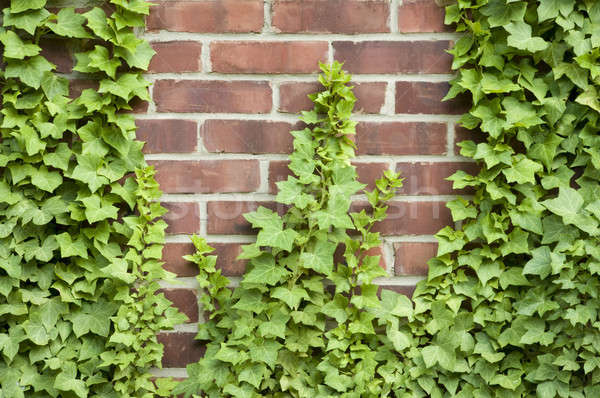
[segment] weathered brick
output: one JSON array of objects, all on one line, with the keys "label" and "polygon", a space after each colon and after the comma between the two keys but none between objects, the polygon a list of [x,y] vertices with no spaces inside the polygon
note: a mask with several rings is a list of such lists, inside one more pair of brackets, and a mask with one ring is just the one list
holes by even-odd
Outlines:
[{"label": "weathered brick", "polygon": [[198,269],[196,265],[182,258],[182,256],[192,254],[194,253],[195,249],[193,244],[190,242],[188,243],[168,243],[164,246],[162,259],[165,263],[163,266],[166,270],[174,273],[179,277],[190,277],[198,274]]},{"label": "weathered brick", "polygon": [[359,154],[366,155],[438,155],[445,154],[447,150],[447,129],[445,124],[439,123],[413,122],[386,122],[384,123],[358,123],[357,128],[356,142]]},{"label": "weathered brick", "polygon": [[468,190],[453,190],[451,181],[445,179],[450,176],[460,169],[471,174],[476,174],[478,170],[477,164],[470,162],[414,162],[412,163],[402,162],[397,164],[397,171],[401,171],[401,176],[404,177],[403,186],[397,193],[409,195],[445,195],[466,194],[471,192]]},{"label": "weathered brick", "polygon": [[444,25],[444,8],[437,5],[434,0],[403,0],[398,9],[398,31],[405,33],[436,32],[449,32],[454,30],[450,26]]},{"label": "weathered brick", "polygon": [[416,286],[412,285],[383,285],[379,287],[381,292],[381,288],[382,289],[390,290],[403,295],[407,296],[408,298],[412,298]]},{"label": "weathered brick", "polygon": [[198,205],[197,203],[187,202],[166,202],[161,204],[169,211],[162,218],[167,222],[168,226],[165,232],[172,234],[189,234],[198,233],[200,228],[200,217]]},{"label": "weathered brick", "polygon": [[435,256],[437,252],[437,243],[433,242],[398,242],[394,244],[395,258],[395,263],[394,267],[395,275],[427,275],[428,270],[427,261]]},{"label": "weathered brick", "polygon": [[162,366],[165,368],[184,368],[187,364],[196,362],[205,354],[205,346],[195,339],[196,333],[190,332],[171,332],[167,333],[159,333],[157,337],[159,342],[163,344],[164,348],[164,354],[162,360]]},{"label": "weathered brick", "polygon": [[199,316],[198,299],[196,295],[196,291],[192,289],[179,289],[181,288],[173,289],[169,288],[167,289],[161,289],[160,292],[164,293],[165,297],[172,302],[177,309],[188,317],[188,322],[194,323],[198,322]]},{"label": "weathered brick", "polygon": [[344,68],[352,73],[412,73],[416,74],[435,73],[450,73],[452,58],[446,51],[450,46],[449,41],[371,41],[359,42],[341,41],[333,43],[336,59],[344,64]]},{"label": "weathered brick", "polygon": [[[388,169],[387,163],[377,162],[370,163],[354,162],[352,164],[356,167],[359,181],[367,185],[366,189],[372,190],[374,187],[375,180],[382,177],[384,170]],[[271,193],[276,194],[278,190],[275,182],[287,180],[287,177],[292,174],[288,167],[289,161],[271,161],[269,165],[269,188]]]},{"label": "weathered brick", "polygon": [[478,129],[472,130],[467,129],[459,125],[455,125],[455,135],[454,140],[455,146],[454,150],[456,155],[460,155],[460,150],[461,148],[457,145],[462,141],[469,140],[473,141],[478,144],[486,141],[486,135]]},{"label": "weathered brick", "polygon": [[182,80],[160,80],[155,83],[154,90],[154,99],[158,112],[185,112],[216,113],[268,113],[272,107],[272,90],[267,82],[253,81],[216,81]]},{"label": "weathered brick", "polygon": [[[279,111],[290,113],[297,113],[303,110],[310,110],[314,105],[307,95],[322,90],[322,86],[318,83],[312,83],[308,82],[304,83],[291,82],[289,83],[282,83],[279,88],[280,92],[280,100]],[[366,82],[354,84],[354,93],[357,98],[355,106],[355,111],[361,111],[367,113],[379,113],[385,101],[385,95],[387,83],[381,82]]]},{"label": "weathered brick", "polygon": [[197,125],[196,121],[172,119],[158,119],[154,120],[148,119],[136,119],[137,130],[136,133],[137,139],[145,142],[144,153],[187,153],[196,151],[197,145]]},{"label": "weathered brick", "polygon": [[193,72],[198,72],[202,71],[201,59],[202,43],[191,41],[170,41],[168,42],[158,42],[152,43],[152,48],[156,51],[156,55],[152,59],[147,70],[151,73],[170,73]]},{"label": "weathered brick", "polygon": [[[387,218],[374,226],[373,231],[381,232],[384,235],[431,235],[436,233],[445,226],[450,225],[452,221],[450,212],[446,207],[444,202],[437,201],[415,202],[391,201],[389,205]],[[368,209],[370,207],[365,203],[357,203],[353,205],[353,211],[358,211],[364,208]]]},{"label": "weathered brick", "polygon": [[69,46],[69,41],[62,39],[42,39],[39,44],[42,49],[41,54],[44,57],[50,62],[56,65],[56,71],[60,73],[70,73],[74,65],[74,60],[71,51],[72,46]]},{"label": "weathered brick", "polygon": [[273,202],[251,201],[211,201],[207,203],[207,230],[208,234],[221,234],[225,235],[232,234],[238,234],[247,235],[257,233],[252,229],[250,224],[244,219],[243,214],[254,211],[260,206],[266,207],[281,212],[285,211],[285,206]]},{"label": "weathered brick", "polygon": [[357,1],[353,0],[305,0],[301,1],[291,0],[276,0],[272,6],[273,12],[272,25],[281,32],[292,33],[304,32],[313,33],[365,33],[388,32],[389,2],[378,0]]},{"label": "weathered brick", "polygon": [[157,6],[151,8],[151,12],[147,20],[147,31],[162,30],[184,32],[209,32],[213,33],[230,32],[260,32],[264,23],[263,13],[264,9],[263,0],[205,0],[203,1],[160,1]]},{"label": "weathered brick", "polygon": [[200,160],[198,161],[155,161],[151,162],[155,167],[157,171],[156,179],[165,193],[204,193],[227,192],[252,192],[258,189],[260,182],[259,162],[255,160]]},{"label": "weathered brick", "polygon": [[78,79],[74,79],[69,81],[69,97],[74,99],[80,96],[82,92],[86,89],[91,89],[98,90],[99,86],[98,81],[92,80]]},{"label": "weathered brick", "polygon": [[232,73],[313,73],[319,70],[319,61],[325,62],[327,58],[328,46],[327,42],[302,42],[298,41],[286,42],[267,42],[263,41],[257,42],[236,42],[228,41],[211,43],[211,59],[213,72]]},{"label": "weathered brick", "polygon": [[421,114],[461,114],[466,112],[469,108],[471,101],[467,96],[461,95],[451,100],[442,102],[442,98],[447,94],[449,87],[449,83],[413,82],[402,81],[396,83],[396,113]]},{"label": "weathered brick", "polygon": [[[163,260],[165,263],[163,267],[167,270],[174,273],[179,277],[190,277],[198,275],[198,267],[193,263],[183,259],[183,255],[192,255],[195,251],[194,245],[191,243],[167,243],[163,251]],[[210,254],[217,256],[217,260],[216,267],[222,270],[223,275],[228,276],[239,276],[243,275],[247,261],[245,260],[236,260],[236,258],[241,252],[242,243],[230,243],[209,242],[207,243],[216,250]]]},{"label": "weathered brick", "polygon": [[271,153],[290,153],[292,150],[292,145],[293,137],[289,133],[292,128],[291,124],[283,122],[236,120],[206,120],[202,126],[200,132],[204,146],[209,152],[246,153],[262,154]]},{"label": "weathered brick", "polygon": [[236,257],[242,252],[241,247],[245,244],[235,243],[209,243],[210,246],[215,248],[215,252],[213,254],[217,255],[217,268],[222,270],[222,274],[226,276],[240,276],[244,274],[246,268],[247,260],[236,260]]}]

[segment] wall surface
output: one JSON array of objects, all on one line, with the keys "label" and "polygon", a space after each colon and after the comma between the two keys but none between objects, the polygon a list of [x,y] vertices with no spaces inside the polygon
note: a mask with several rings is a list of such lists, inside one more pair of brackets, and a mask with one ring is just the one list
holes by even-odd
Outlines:
[{"label": "wall surface", "polygon": [[451,78],[451,57],[445,51],[458,36],[443,26],[443,11],[431,0],[203,0],[195,1],[158,1],[148,19],[146,37],[158,53],[150,65],[153,104],[137,106],[139,137],[146,141],[147,160],[156,167],[168,209],[169,235],[164,257],[168,269],[178,274],[182,284],[164,287],[167,296],[191,318],[190,322],[160,336],[166,348],[163,369],[156,374],[185,377],[185,365],[202,355],[202,347],[193,340],[198,320],[193,267],[181,259],[181,255],[192,252],[188,234],[200,233],[217,249],[219,268],[236,283],[244,272],[245,262],[235,261],[240,245],[254,240],[253,231],[241,215],[261,205],[274,206],[275,182],[286,178],[286,158],[292,147],[289,132],[297,123],[297,112],[311,107],[306,95],[317,90],[318,61],[341,60],[354,77],[358,101],[356,109],[358,156],[355,162],[362,180],[370,183],[386,169],[402,170],[405,186],[391,205],[388,219],[378,227],[385,236],[385,245],[381,248],[382,264],[390,274],[378,283],[409,295],[426,272],[426,262],[437,250],[433,234],[452,221],[444,203],[458,194],[444,178],[459,169],[473,170],[475,165],[458,156],[456,142],[467,137],[455,124],[468,103],[464,100],[441,102]]}]

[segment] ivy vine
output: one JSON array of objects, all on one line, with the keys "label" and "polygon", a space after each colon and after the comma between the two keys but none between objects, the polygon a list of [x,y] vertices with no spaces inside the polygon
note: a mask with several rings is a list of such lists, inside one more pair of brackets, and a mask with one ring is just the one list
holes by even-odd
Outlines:
[{"label": "ivy vine", "polygon": [[348,83],[350,78],[337,62],[330,65],[321,65],[323,72],[319,79],[325,90],[310,96],[316,106],[313,111],[303,113],[302,120],[311,127],[292,132],[294,139],[289,168],[294,175],[278,184],[277,202],[289,207],[283,216],[264,207],[244,216],[258,231],[256,243],[244,246],[240,258],[249,260],[249,267],[239,286],[232,291],[227,288],[228,280],[215,269],[216,256],[205,256],[213,250],[200,238],[193,239],[198,251],[187,259],[199,265],[198,283],[205,293],[201,299],[203,307],[209,315],[208,321],[199,325],[198,339],[207,342],[206,354],[199,362],[188,366],[189,377],[174,390],[187,396],[232,397],[379,397],[388,395],[394,386],[399,362],[394,350],[405,347],[408,337],[398,331],[399,316],[406,316],[413,309],[408,298],[388,290],[381,291],[381,299],[373,279],[387,274],[379,265],[380,258],[366,253],[381,244],[379,233],[371,231],[373,224],[385,218],[387,207],[384,203],[393,197],[401,182],[396,173],[386,171],[372,192],[364,192],[370,206],[370,211],[349,212],[352,197],[366,186],[358,182],[355,167],[350,164],[355,146],[350,137],[355,131],[356,122],[349,120],[356,99]]},{"label": "ivy vine", "polygon": [[451,51],[458,74],[447,98],[463,93],[472,97],[473,107],[461,120],[464,127],[480,130],[481,142],[462,141],[460,154],[478,161],[482,169],[476,176],[460,171],[450,177],[456,188],[471,187],[475,192],[472,200],[458,199],[448,203],[454,220],[463,224],[458,229],[447,227],[438,233],[439,255],[430,261],[428,278],[416,287],[414,320],[402,329],[415,337],[416,345],[400,353],[403,360],[403,388],[396,393],[404,397],[600,397],[599,261],[600,211],[599,104],[600,2],[585,0],[460,0],[446,9],[446,23],[454,23],[462,36]]},{"label": "ivy vine", "polygon": [[[110,0],[110,6],[89,9],[82,13],[68,7],[53,13],[44,0],[13,0],[3,10],[3,25],[0,29],[2,48],[0,131],[0,353],[0,397],[150,397],[169,394],[169,381],[152,382],[149,368],[160,365],[162,345],[157,342],[156,333],[185,319],[158,290],[158,280],[168,280],[173,276],[164,271],[160,260],[166,223],[158,218],[166,212],[157,202],[160,192],[153,176],[154,171],[146,166],[141,150],[143,143],[135,141],[135,123],[130,104],[133,99],[149,100],[148,84],[141,75],[154,53],[147,42],[136,37],[132,29],[143,26],[150,5],[142,0]],[[98,82],[98,89],[84,89],[76,99],[69,98],[69,82],[41,53],[43,39],[60,40],[77,49],[75,70],[80,77]]]}]

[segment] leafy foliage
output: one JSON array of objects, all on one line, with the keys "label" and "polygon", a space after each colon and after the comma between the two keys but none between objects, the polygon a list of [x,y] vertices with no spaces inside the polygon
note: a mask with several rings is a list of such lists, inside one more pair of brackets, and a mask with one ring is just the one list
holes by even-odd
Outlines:
[{"label": "leafy foliage", "polygon": [[399,330],[413,336],[415,344],[399,352],[403,360],[403,387],[395,393],[402,397],[600,397],[598,291],[600,287],[598,242],[600,217],[598,197],[600,173],[599,146],[598,62],[600,38],[600,2],[581,0],[461,0],[447,8],[446,21],[465,34],[451,50],[458,73],[448,97],[464,93],[473,97],[473,108],[461,119],[464,127],[481,130],[482,142],[465,141],[460,144],[462,155],[479,161],[482,170],[474,176],[459,172],[450,177],[456,188],[470,187],[476,192],[472,200],[459,199],[449,204],[454,220],[463,222],[459,229],[445,228],[437,235],[440,243],[438,256],[430,261],[428,279],[419,284],[414,296],[414,319]]},{"label": "leafy foliage", "polygon": [[387,216],[385,202],[391,199],[401,182],[396,173],[387,171],[377,183],[374,191],[366,193],[370,207],[369,211],[349,212],[352,196],[365,187],[357,181],[356,170],[349,162],[354,156],[354,144],[350,137],[355,131],[355,123],[349,119],[356,100],[348,83],[350,79],[338,63],[322,67],[323,73],[319,79],[325,90],[311,96],[316,108],[303,114],[302,120],[313,127],[293,132],[294,147],[289,168],[294,174],[278,184],[277,203],[289,206],[283,215],[263,207],[244,216],[259,231],[256,243],[245,246],[240,258],[249,259],[249,267],[239,287],[232,291],[227,288],[229,281],[215,269],[215,256],[206,256],[211,250],[200,237],[193,240],[198,252],[187,259],[199,265],[198,283],[205,292],[200,301],[208,314],[208,321],[199,325],[198,339],[207,342],[206,354],[199,363],[188,365],[189,379],[181,383],[175,392],[189,395],[204,394],[210,397],[377,397],[388,396],[396,386],[399,361],[394,351],[410,344],[410,337],[399,331],[399,325],[412,315],[412,306],[406,297],[387,290],[382,291],[380,300],[373,279],[386,274],[379,264],[379,256],[368,255],[369,250],[381,244],[379,234],[371,230],[374,224]]},{"label": "leafy foliage", "polygon": [[[184,318],[158,290],[158,280],[172,278],[163,269],[160,261],[166,223],[158,219],[165,211],[156,201],[161,196],[151,170],[145,164],[141,150],[143,143],[135,141],[135,123],[132,115],[121,111],[132,109],[129,102],[135,98],[148,100],[147,83],[140,75],[153,55],[144,41],[135,37],[132,27],[142,25],[149,6],[145,1],[111,0],[113,13],[108,17],[103,9],[95,8],[82,14],[66,7],[54,14],[45,8],[47,0],[12,0],[4,10],[0,39],[3,45],[2,104],[0,120],[0,353],[0,397],[149,397],[168,394],[169,382],[152,383],[148,369],[161,364],[162,348],[155,337],[158,330],[170,328]],[[69,98],[69,81],[55,72],[56,66],[41,55],[41,40],[67,38],[70,46],[82,49],[77,55],[77,70],[99,83],[100,90],[86,89],[75,99]]]}]

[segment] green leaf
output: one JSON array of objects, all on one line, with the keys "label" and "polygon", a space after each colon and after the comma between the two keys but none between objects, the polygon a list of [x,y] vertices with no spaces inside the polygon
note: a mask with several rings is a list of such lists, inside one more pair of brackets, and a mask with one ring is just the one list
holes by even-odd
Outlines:
[{"label": "green leaf", "polygon": [[71,391],[75,393],[79,398],[84,398],[88,397],[88,388],[83,380],[76,379],[77,370],[73,361],[61,366],[61,372],[56,376],[53,387],[61,391]]},{"label": "green leaf", "polygon": [[[11,12],[9,8],[3,8],[3,26],[13,26],[19,29],[22,29],[31,35],[34,35],[37,27],[51,15],[45,8],[41,8],[16,14]],[[24,3],[29,1],[23,0]]]},{"label": "green leaf", "polygon": [[63,183],[63,179],[60,173],[53,171],[49,171],[45,166],[41,166],[38,170],[34,171],[31,177],[31,183],[42,190],[49,192],[53,192]]},{"label": "green leaf", "polygon": [[63,8],[58,12],[56,23],[48,23],[47,26],[56,34],[61,36],[75,38],[90,38],[89,34],[83,26],[86,21],[86,17],[75,12],[73,8]]},{"label": "green leaf", "polygon": [[147,70],[150,62],[153,57],[156,53],[152,48],[148,42],[144,41],[136,46],[135,50],[133,51],[123,47],[117,47],[114,54],[124,59],[131,68],[137,68],[143,70]]},{"label": "green leaf", "polygon": [[46,0],[11,0],[10,9],[12,13],[20,13],[24,11],[31,10],[39,9],[43,8],[46,4]]},{"label": "green leaf", "polygon": [[115,79],[117,69],[121,64],[120,60],[116,58],[112,58],[106,48],[102,46],[96,45],[93,50],[86,54],[89,58],[89,64],[87,65],[98,69],[105,72],[109,76],[114,79]]},{"label": "green leaf", "polygon": [[275,285],[283,279],[289,272],[285,268],[280,265],[275,263],[275,259],[269,254],[264,254],[259,257],[252,259],[250,263],[252,268],[244,275],[243,282],[248,283],[255,283],[260,284]]},{"label": "green leaf", "polygon": [[551,19],[556,19],[561,13],[564,17],[568,17],[575,5],[575,0],[539,0],[540,4],[537,9],[538,16],[538,20],[541,22]]},{"label": "green leaf", "polygon": [[279,228],[276,226],[267,226],[261,230],[257,236],[257,240],[256,244],[259,246],[269,246],[282,249],[291,252],[294,241],[298,235],[296,231],[288,228],[284,229]]},{"label": "green leaf", "polygon": [[4,57],[9,58],[22,60],[26,57],[30,57],[38,55],[42,49],[40,47],[34,44],[28,43],[23,42],[19,36],[15,32],[8,30],[0,33],[0,41],[4,46]]},{"label": "green leaf", "polygon": [[70,235],[66,232],[65,232],[55,236],[61,251],[61,256],[64,258],[68,257],[77,256],[84,258],[88,258],[87,249],[86,245],[82,238],[80,237],[74,241],[72,240]]},{"label": "green leaf", "polygon": [[507,182],[511,183],[514,182],[521,184],[529,183],[536,184],[535,174],[542,171],[542,165],[536,162],[524,157],[513,157],[513,163],[512,167],[503,169],[502,173],[506,176]]},{"label": "green leaf", "polygon": [[546,278],[550,274],[552,270],[551,261],[551,252],[549,246],[542,246],[535,249],[531,252],[532,258],[525,265],[523,272],[524,275],[528,274],[537,275],[542,279]]},{"label": "green leaf", "polygon": [[540,37],[532,37],[532,27],[523,21],[517,21],[504,25],[504,29],[509,33],[507,40],[508,45],[518,49],[525,50],[531,52],[536,52],[541,51],[547,48],[549,44],[545,40]]},{"label": "green leaf", "polygon": [[309,249],[302,253],[299,260],[301,265],[305,268],[314,270],[324,275],[328,275],[332,272],[333,262],[333,256],[337,245],[331,242],[318,240],[312,249]]},{"label": "green leaf", "polygon": [[17,78],[27,85],[36,89],[40,88],[45,73],[55,69],[54,65],[47,61],[44,57],[38,55],[23,61],[8,61],[5,71],[5,76],[8,78]]},{"label": "green leaf", "polygon": [[96,195],[93,195],[89,197],[80,200],[86,208],[85,213],[87,219],[90,223],[94,223],[102,220],[109,219],[116,219],[118,214],[118,208],[112,205],[112,201],[107,200],[105,197],[101,197]]}]

